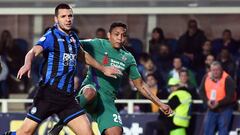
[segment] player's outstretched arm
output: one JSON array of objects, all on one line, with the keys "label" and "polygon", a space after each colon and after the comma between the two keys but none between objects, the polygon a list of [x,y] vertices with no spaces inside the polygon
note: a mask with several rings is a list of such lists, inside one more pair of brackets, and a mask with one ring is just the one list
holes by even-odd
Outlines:
[{"label": "player's outstretched arm", "polygon": [[18,79],[21,79],[24,74],[26,73],[28,74],[28,78],[30,78],[31,68],[32,60],[42,52],[43,50],[42,46],[37,45],[35,46],[26,54],[25,58],[25,62],[23,66],[19,69],[17,76]]},{"label": "player's outstretched arm", "polygon": [[[82,49],[81,49],[82,51],[80,55],[84,56],[85,62],[87,64],[91,66],[104,73],[104,75],[109,77],[116,78],[117,78],[117,75],[121,75],[123,73],[120,70],[112,66],[105,66],[100,64],[88,53]],[[85,54],[82,54],[83,53]]]},{"label": "player's outstretched arm", "polygon": [[173,112],[171,108],[166,104],[162,103],[159,98],[152,93],[149,89],[147,85],[142,79],[143,78],[140,78],[133,80],[133,82],[135,86],[138,90],[142,94],[147,98],[157,105],[164,114],[170,116]]}]

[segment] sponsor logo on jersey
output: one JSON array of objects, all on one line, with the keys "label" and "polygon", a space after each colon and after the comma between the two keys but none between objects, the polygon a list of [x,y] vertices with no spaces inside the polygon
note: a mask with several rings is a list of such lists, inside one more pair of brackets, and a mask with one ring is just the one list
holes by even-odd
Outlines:
[{"label": "sponsor logo on jersey", "polygon": [[63,62],[64,66],[75,66],[76,64],[77,55],[76,54],[64,53],[63,56]]},{"label": "sponsor logo on jersey", "polygon": [[111,59],[110,61],[110,65],[115,67],[121,70],[124,70],[126,65],[122,62],[120,61]]}]

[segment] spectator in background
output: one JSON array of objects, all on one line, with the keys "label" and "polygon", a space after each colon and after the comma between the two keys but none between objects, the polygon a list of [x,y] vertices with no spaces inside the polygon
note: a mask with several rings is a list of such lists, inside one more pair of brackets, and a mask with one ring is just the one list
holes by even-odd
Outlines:
[{"label": "spectator in background", "polygon": [[196,87],[191,84],[189,78],[189,72],[185,69],[181,69],[179,72],[179,77],[180,81],[179,85],[183,87],[187,88],[187,89],[192,96],[193,99],[197,99],[199,98],[196,90]]},{"label": "spectator in background", "polygon": [[153,74],[156,78],[158,81],[158,85],[160,89],[166,88],[165,87],[165,83],[161,75],[161,73],[157,68],[155,64],[151,58],[150,57],[142,59],[143,60],[142,63],[144,68],[142,72],[142,76],[144,79],[145,81],[146,79],[148,74]]},{"label": "spectator in background", "polygon": [[211,40],[206,40],[203,45],[202,48],[202,52],[203,56],[207,56],[209,54],[213,54],[212,45],[212,44]]},{"label": "spectator in background", "polygon": [[199,65],[198,70],[200,68],[204,68],[205,62],[204,62],[206,58],[209,54],[213,54],[212,45],[211,41],[210,40],[206,40],[202,46],[202,48],[198,58],[195,59],[198,60],[198,64],[199,62],[198,67]]},{"label": "spectator in background", "polygon": [[162,29],[158,27],[157,27],[155,28],[154,28],[152,32],[150,41],[149,42],[149,52],[153,57],[157,56],[159,46],[164,43],[165,43],[165,38],[164,33]]},{"label": "spectator in background", "polygon": [[124,46],[128,51],[132,53],[132,54],[136,60],[138,62],[139,62],[138,60],[140,56],[143,51],[143,44],[141,40],[137,38],[134,38],[130,37],[129,33],[127,36],[127,38],[124,44],[125,44]]},{"label": "spectator in background", "polygon": [[3,98],[8,98],[9,96],[8,85],[6,81],[8,74],[9,71],[5,61],[0,54],[0,62],[1,66],[0,77],[0,99]]},{"label": "spectator in background", "polygon": [[205,62],[206,57],[210,54],[213,54],[212,45],[211,41],[210,40],[206,40],[202,46],[202,50],[201,51],[196,59],[196,60],[198,64],[196,64],[197,68],[195,69],[197,74],[196,73],[197,84],[200,84],[203,76],[204,76],[206,71]]},{"label": "spectator in background", "polygon": [[215,56],[213,54],[209,54],[206,56],[205,63],[205,73],[208,73],[210,70],[210,65],[213,64],[211,63],[215,61]]},{"label": "spectator in background", "polygon": [[221,135],[227,135],[229,130],[230,122],[232,117],[233,107],[235,103],[236,99],[235,89],[236,89],[234,81],[231,76],[230,76],[223,70],[221,65],[219,61],[215,61],[211,64],[210,68],[210,72],[209,72],[205,75],[203,79],[200,87],[199,90],[201,97],[206,105],[208,106],[208,110],[205,117],[204,131],[204,135],[215,135],[216,128],[217,128],[218,134]]},{"label": "spectator in background", "polygon": [[222,37],[213,41],[213,50],[216,55],[218,55],[221,51],[224,47],[225,48],[234,56],[236,56],[238,51],[238,47],[237,43],[232,37],[232,35],[231,30],[227,29],[225,29],[222,34]]},{"label": "spectator in background", "polygon": [[145,70],[144,65],[145,61],[148,61],[146,60],[151,58],[149,54],[144,52],[140,54],[138,62],[139,62],[138,66],[137,67],[139,71],[139,73],[143,76]]},{"label": "spectator in background", "polygon": [[178,39],[177,52],[178,52],[182,55],[184,64],[185,65],[194,69],[194,71],[197,67],[198,63],[199,62],[195,59],[199,57],[199,50],[200,50],[203,48],[201,47],[206,40],[207,39],[203,31],[198,28],[198,25],[196,20],[191,19],[191,20],[188,21],[188,28],[187,30],[184,34],[180,36],[179,41]]},{"label": "spectator in background", "polygon": [[168,102],[167,104],[174,110],[175,114],[173,117],[164,117],[160,111],[160,115],[156,121],[149,122],[146,124],[145,135],[153,135],[155,130],[156,132],[157,130],[157,135],[186,135],[186,129],[189,125],[190,119],[191,118],[190,114],[192,99],[191,95],[188,91],[187,88],[181,86],[179,80],[174,78],[171,78],[168,83],[168,85],[171,89],[171,93],[168,98]]},{"label": "spectator in background", "polygon": [[173,60],[173,68],[168,74],[168,80],[171,78],[175,78],[179,80],[179,72],[183,69],[187,70],[189,76],[190,84],[195,87],[197,87],[197,84],[195,76],[191,70],[189,69],[188,69],[182,65],[182,61],[180,57],[175,57]]},{"label": "spectator in background", "polygon": [[[158,82],[158,81],[154,75],[155,74],[148,74],[146,78],[146,83],[149,87],[150,91],[156,96],[161,99],[166,99],[168,96],[169,95],[166,90],[159,89]],[[153,103],[151,103],[151,112],[157,112],[159,111],[158,106],[157,106]]]},{"label": "spectator in background", "polygon": [[209,73],[211,63],[214,61],[215,61],[215,56],[212,54],[206,54],[206,56],[204,56],[204,60],[202,61],[205,63],[202,64],[203,66],[201,70],[198,70],[197,75],[196,73],[196,77],[198,85],[200,85],[203,77],[208,71]]},{"label": "spectator in background", "polygon": [[[183,69],[179,71],[179,77],[180,81],[179,85],[186,88],[191,95],[192,97],[192,99],[199,99],[199,95],[196,87],[191,84],[189,78],[189,72],[185,69]],[[193,111],[191,112],[204,112],[204,108],[205,109],[203,105],[201,104],[192,104],[191,110]]]},{"label": "spectator in background", "polygon": [[0,44],[1,44],[2,60],[7,64],[9,71],[8,77],[7,78],[7,82],[9,87],[9,92],[26,92],[27,89],[26,88],[28,84],[28,80],[27,78],[23,78],[21,81],[16,78],[18,70],[23,63],[24,61],[24,57],[27,52],[28,48],[28,44],[26,41],[26,40],[18,38],[19,39],[13,39],[12,35],[11,35],[10,31],[6,30],[4,30],[1,35],[1,39]]},{"label": "spectator in background", "polygon": [[107,39],[107,34],[105,29],[103,28],[99,28],[96,30],[95,37],[98,38]]},{"label": "spectator in background", "polygon": [[169,81],[167,79],[168,73],[172,68],[173,67],[172,64],[173,56],[172,54],[169,46],[165,44],[162,44],[158,49],[158,54],[154,62],[155,62],[158,69],[160,71],[164,81],[165,82]]},{"label": "spectator in background", "polygon": [[132,45],[129,41],[130,41],[129,35],[127,35],[126,40],[124,43],[123,49],[124,48],[125,49],[133,55],[137,62],[138,62],[138,60],[140,56],[141,55],[137,53],[136,49],[134,49]]},{"label": "spectator in background", "polygon": [[228,49],[224,48],[223,48],[220,53],[217,59],[221,64],[224,71],[225,71],[233,78],[237,77],[236,76],[236,64],[234,60],[233,60],[231,55]]},{"label": "spectator in background", "polygon": [[11,47],[12,49],[13,43],[13,39],[11,34],[10,31],[6,30],[5,30],[1,33],[0,42],[0,59],[1,69],[2,69],[0,73],[0,98],[8,98],[9,94],[9,85],[7,80],[9,72],[9,68],[7,63],[8,59],[11,59],[9,55],[9,51]]},{"label": "spectator in background", "polygon": [[11,31],[5,30],[3,31],[2,31],[1,35],[0,44],[1,48],[0,46],[0,51],[2,56],[8,58],[6,59],[11,59],[7,57],[10,57],[8,56],[10,52],[8,52],[12,49],[13,45],[13,38],[10,32]]}]

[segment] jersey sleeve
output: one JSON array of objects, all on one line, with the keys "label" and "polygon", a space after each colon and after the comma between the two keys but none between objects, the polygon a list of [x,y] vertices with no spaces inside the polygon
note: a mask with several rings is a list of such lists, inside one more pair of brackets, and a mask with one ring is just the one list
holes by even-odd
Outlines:
[{"label": "jersey sleeve", "polygon": [[136,62],[133,56],[129,57],[131,58],[131,61],[129,67],[129,77],[132,81],[133,80],[140,78],[141,76],[138,70]]},{"label": "jersey sleeve", "polygon": [[85,40],[80,40],[81,46],[83,49],[93,56],[94,56],[94,52],[95,52],[99,49],[101,42],[97,39],[87,39]]},{"label": "jersey sleeve", "polygon": [[47,32],[45,33],[47,34],[45,34],[37,41],[35,45],[39,45],[43,47],[44,50],[49,49],[52,45],[53,47],[53,44],[54,40],[50,30]]}]

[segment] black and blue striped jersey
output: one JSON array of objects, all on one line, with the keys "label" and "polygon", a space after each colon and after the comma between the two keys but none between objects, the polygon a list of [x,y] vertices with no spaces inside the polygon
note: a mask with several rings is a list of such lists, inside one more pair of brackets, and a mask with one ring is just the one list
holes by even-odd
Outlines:
[{"label": "black and blue striped jersey", "polygon": [[65,93],[72,93],[74,90],[74,82],[73,78],[76,71],[77,59],[77,55],[80,49],[80,44],[79,39],[76,33],[72,32],[68,35],[61,31],[55,26],[54,26],[45,33],[39,40],[36,44],[42,46],[44,50],[43,53],[44,59],[45,57],[45,61],[43,64],[41,72],[42,78],[41,83],[45,85],[49,85],[54,88]]}]

